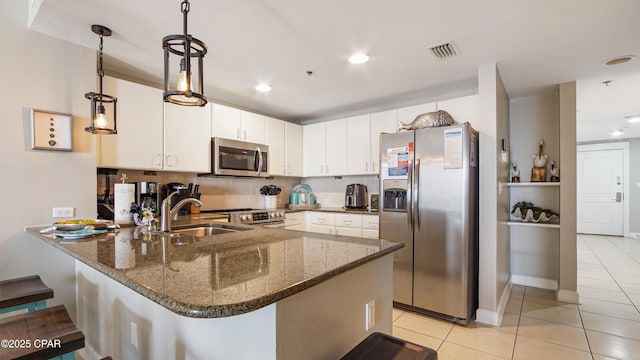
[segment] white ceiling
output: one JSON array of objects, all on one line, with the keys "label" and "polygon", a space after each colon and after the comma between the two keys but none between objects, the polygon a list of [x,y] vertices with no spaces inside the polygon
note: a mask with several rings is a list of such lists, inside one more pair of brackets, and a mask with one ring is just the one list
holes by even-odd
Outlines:
[{"label": "white ceiling", "polygon": [[[608,58],[630,54],[640,56],[640,1],[632,0],[400,0],[192,0],[188,32],[208,45],[205,63],[205,95],[215,102],[225,103],[291,121],[333,118],[423,102],[452,94],[477,91],[477,65],[496,62],[509,95],[513,98],[554,90],[557,84],[578,79],[590,79],[578,82],[578,113],[588,124],[607,124],[605,138],[609,138],[611,123],[629,111],[640,113],[639,105],[616,113],[603,96],[634,82],[637,88],[640,59],[610,68],[602,65]],[[137,70],[142,78],[158,81],[163,73],[162,37],[182,32],[181,0],[28,0],[37,11],[30,29],[92,48],[97,48],[98,38],[89,30],[92,23],[110,27],[114,36],[105,39],[104,54]],[[453,40],[460,54],[448,60],[437,60],[427,48]],[[372,57],[366,65],[354,65],[347,62],[348,55],[358,50]],[[274,88],[269,94],[258,93],[253,87],[259,82],[267,82]],[[578,141],[590,140],[597,136],[585,130],[579,133]],[[607,89],[599,85],[601,81],[615,79]],[[620,102],[616,95],[605,98]]]}]

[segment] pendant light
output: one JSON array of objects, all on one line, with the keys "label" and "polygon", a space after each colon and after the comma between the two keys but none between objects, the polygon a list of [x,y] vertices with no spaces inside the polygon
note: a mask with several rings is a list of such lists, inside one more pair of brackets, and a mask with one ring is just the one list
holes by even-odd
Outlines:
[{"label": "pendant light", "polygon": [[[164,101],[186,106],[205,106],[207,103],[207,99],[204,95],[203,90],[203,59],[207,51],[206,45],[201,41],[193,37],[187,31],[187,16],[190,9],[190,4],[188,0],[184,0],[181,4],[181,11],[183,14],[183,34],[173,35],[169,35],[163,38],[164,62],[164,91],[163,95]],[[171,58],[179,59],[179,72],[175,82],[177,86],[172,91],[170,88],[170,80],[171,76],[170,69]],[[197,61],[194,68],[197,72],[195,78],[192,73],[192,64]],[[195,90],[193,84],[194,77],[196,81],[197,88]],[[178,55],[174,58],[170,55]]]},{"label": "pendant light", "polygon": [[[91,101],[91,107],[90,126],[84,130],[96,134],[117,134],[116,121],[116,108],[117,98],[109,95],[103,94],[103,78],[104,74],[103,67],[103,36],[111,36],[111,30],[101,25],[91,25],[92,31],[98,35],[100,40],[99,47],[99,54],[97,68],[97,73],[99,77],[99,93],[91,92],[85,94],[85,97]],[[109,127],[109,122],[105,106],[109,106],[113,117],[112,128]]]}]

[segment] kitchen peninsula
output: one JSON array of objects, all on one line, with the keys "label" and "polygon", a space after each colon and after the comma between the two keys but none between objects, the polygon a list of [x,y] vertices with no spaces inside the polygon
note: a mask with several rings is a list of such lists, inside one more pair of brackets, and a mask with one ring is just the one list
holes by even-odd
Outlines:
[{"label": "kitchen peninsula", "polygon": [[[87,346],[81,354],[88,358],[110,355],[119,358],[236,359],[333,359],[341,357],[373,331],[391,333],[392,283],[393,252],[403,246],[396,242],[254,227],[244,231],[231,231],[211,236],[195,237],[185,236],[171,237],[142,233],[139,228],[127,227],[85,239],[66,239],[40,232],[43,227],[30,227],[25,230],[76,259],[77,324],[87,338]],[[375,324],[366,330],[365,305],[375,299]]]}]

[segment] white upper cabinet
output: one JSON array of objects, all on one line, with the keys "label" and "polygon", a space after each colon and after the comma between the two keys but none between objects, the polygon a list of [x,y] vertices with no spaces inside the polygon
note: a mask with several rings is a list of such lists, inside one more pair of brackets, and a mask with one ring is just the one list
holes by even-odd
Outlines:
[{"label": "white upper cabinet", "polygon": [[110,77],[104,77],[103,82],[104,93],[117,97],[117,135],[101,135],[98,166],[114,168],[151,170],[162,170],[163,103],[161,90],[131,82],[121,80]]},{"label": "white upper cabinet", "polygon": [[399,122],[407,124],[415,120],[416,117],[421,114],[436,111],[437,107],[435,102],[429,103],[411,106],[397,109],[397,118]]},{"label": "white upper cabinet", "polygon": [[239,140],[240,134],[241,110],[217,104],[211,103],[211,137],[219,137],[237,140]]},{"label": "white upper cabinet", "polygon": [[326,158],[325,165],[325,175],[334,176],[347,174],[347,119],[340,119],[326,122],[326,127],[325,134],[326,138],[325,143]]},{"label": "white upper cabinet", "polygon": [[118,97],[118,135],[102,136],[100,148],[98,166],[126,169],[183,171],[188,172],[209,172],[210,164],[210,107],[192,107],[180,106],[162,102],[162,90],[119,79],[104,77],[104,92]]},{"label": "white upper cabinet", "polygon": [[361,174],[368,174],[372,173],[371,152],[370,119],[370,114],[347,118],[347,170],[346,174],[352,175]]},{"label": "white upper cabinet", "polygon": [[209,104],[203,107],[182,106],[169,103],[164,103],[164,158],[163,160],[164,170],[173,171],[209,173],[211,164],[210,157],[211,109]]},{"label": "white upper cabinet", "polygon": [[320,176],[325,176],[325,123],[317,123],[303,126],[303,156],[304,160],[303,165],[303,173],[305,177]]},{"label": "white upper cabinet", "polygon": [[300,125],[285,122],[285,168],[287,176],[296,176],[300,177],[303,176],[303,171],[302,167],[303,161],[303,154],[302,156],[303,148],[303,133],[302,126]]},{"label": "white upper cabinet", "polygon": [[245,111],[242,111],[241,118],[241,125],[240,140],[255,143],[262,144],[266,144],[266,124],[268,117],[262,115],[249,112]]},{"label": "white upper cabinet", "polygon": [[261,144],[266,144],[266,129],[267,117],[262,115],[249,112],[217,104],[212,104],[211,117],[212,128],[211,131],[211,137],[219,137]]},{"label": "white upper cabinet", "polygon": [[399,127],[398,119],[396,110],[385,111],[371,114],[370,123],[371,165],[369,168],[369,173],[374,174],[379,173],[380,161],[381,161],[380,148],[379,146],[380,142],[380,133],[395,133]]},{"label": "white upper cabinet", "polygon": [[478,127],[478,113],[477,109],[478,105],[478,95],[471,95],[469,96],[461,97],[437,102],[437,110],[443,110],[448,112],[458,124],[462,124],[466,122],[470,123],[472,127]]},{"label": "white upper cabinet", "polygon": [[270,175],[291,176],[302,177],[302,126],[272,118],[267,118],[266,127],[266,143],[269,147]]},{"label": "white upper cabinet", "polygon": [[280,120],[272,118],[268,118],[266,122],[266,143],[269,147],[269,175],[286,175],[285,154],[285,123]]}]

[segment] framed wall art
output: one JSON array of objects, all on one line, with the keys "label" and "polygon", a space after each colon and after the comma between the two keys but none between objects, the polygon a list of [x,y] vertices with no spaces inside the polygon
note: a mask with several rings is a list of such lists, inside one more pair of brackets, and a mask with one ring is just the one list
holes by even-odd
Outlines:
[{"label": "framed wall art", "polygon": [[41,150],[72,151],[72,118],[71,114],[67,114],[40,110],[34,109],[30,109],[31,121],[31,129],[32,149]]}]

